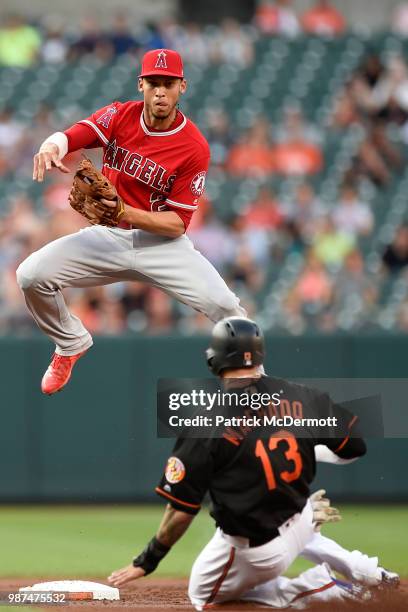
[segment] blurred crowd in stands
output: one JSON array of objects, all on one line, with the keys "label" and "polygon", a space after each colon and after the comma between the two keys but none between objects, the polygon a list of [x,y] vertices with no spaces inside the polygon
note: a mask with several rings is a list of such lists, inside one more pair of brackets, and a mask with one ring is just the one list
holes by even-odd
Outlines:
[{"label": "blurred crowd in stands", "polygon": [[[332,332],[342,328],[343,314],[353,312],[351,329],[373,329],[383,280],[408,271],[408,224],[402,223],[387,247],[378,254],[382,265],[368,271],[363,246],[375,231],[375,215],[360,186],[366,182],[383,191],[402,170],[408,137],[408,68],[403,58],[395,55],[386,60],[370,53],[335,98],[327,124],[318,126],[306,120],[299,102],[285,106],[281,123],[272,126],[263,116],[257,116],[250,128],[240,133],[231,124],[228,114],[219,108],[209,109],[202,126],[212,151],[212,172],[238,179],[255,179],[258,183],[257,193],[235,214],[222,219],[213,203],[204,195],[187,232],[199,250],[216,266],[233,290],[240,295],[250,315],[256,316],[260,307],[258,297],[267,293],[268,285],[289,252],[303,256],[302,265],[282,296],[282,317],[273,326],[296,335],[311,330]],[[30,24],[20,17],[10,17],[0,30],[0,65],[27,67],[38,61],[58,63],[75,60],[89,53],[106,60],[126,52],[138,56],[149,48],[171,47],[181,50],[186,61],[205,64],[227,62],[245,68],[254,61],[254,41],[257,35],[282,35],[293,37],[303,32],[333,37],[343,34],[348,26],[339,11],[326,0],[317,1],[303,16],[296,15],[289,0],[260,3],[252,25],[243,27],[230,18],[217,27],[201,29],[195,24],[181,25],[171,21],[158,25],[148,24],[134,32],[127,14],[116,12],[109,31],[103,31],[95,18],[85,18],[76,37],[65,31],[62,23],[52,17],[39,24]],[[47,242],[80,229],[86,223],[66,204],[72,177],[53,172],[47,177],[40,211],[25,193],[17,190],[0,215],[0,333],[27,334],[36,328],[15,282],[15,270],[20,261]],[[212,325],[201,315],[177,303],[162,292],[139,283],[120,283],[94,289],[66,291],[71,309],[93,333],[116,334],[126,332],[159,334],[179,331],[184,334],[206,333]],[[22,176],[30,175],[33,156],[41,142],[51,133],[64,127],[56,123],[52,108],[42,107],[29,127],[14,117],[11,107],[0,110],[0,180],[6,181],[17,168]],[[355,156],[341,178],[337,197],[329,205],[316,194],[313,178],[325,167],[324,140],[327,134],[357,129],[363,134]],[[293,178],[290,196],[281,200],[271,185],[271,177]],[[399,7],[395,24],[399,34],[408,35],[408,5]],[[408,300],[404,300],[396,316],[396,327],[408,332]],[[397,142],[389,136],[390,126],[401,134]],[[79,158],[75,153],[67,161],[74,168]]]},{"label": "blurred crowd in stands", "polygon": [[123,53],[139,54],[152,48],[174,48],[183,52],[186,59],[200,64],[230,62],[243,67],[254,61],[253,39],[257,34],[295,36],[302,33],[336,37],[346,32],[347,26],[344,16],[327,0],[317,0],[311,8],[302,15],[297,15],[290,0],[259,1],[252,23],[243,28],[234,18],[226,19],[217,27],[202,28],[196,23],[180,24],[170,19],[159,24],[152,23],[142,24],[137,20],[137,15],[131,15],[119,10],[113,13],[112,20],[108,27],[102,27],[97,15],[89,15],[82,18],[77,31],[70,31],[61,18],[51,15],[39,22],[29,23],[20,15],[10,15],[0,27],[0,65],[28,67],[39,60],[56,63],[72,60],[87,54],[94,54],[106,61]]},{"label": "blurred crowd in stands", "polygon": [[[39,60],[56,63],[72,60],[87,54],[95,54],[105,61],[123,53],[138,54],[153,48],[174,48],[184,53],[186,59],[200,64],[230,62],[243,67],[254,61],[253,38],[260,34],[269,36],[280,35],[293,38],[303,34],[331,37],[341,36],[348,30],[349,25],[339,9],[329,0],[311,0],[311,7],[302,14],[298,14],[293,5],[293,0],[259,0],[252,22],[243,27],[233,18],[226,19],[217,27],[202,28],[196,23],[178,23],[170,18],[160,23],[140,23],[137,14],[129,14],[121,10],[113,11],[110,25],[103,28],[97,15],[88,15],[82,18],[78,28],[72,29],[64,23],[63,19],[51,13],[39,21],[27,21],[23,16],[15,14],[4,17],[0,23],[0,65],[28,67]],[[401,2],[391,15],[390,30],[402,36],[408,36],[408,2]]]}]

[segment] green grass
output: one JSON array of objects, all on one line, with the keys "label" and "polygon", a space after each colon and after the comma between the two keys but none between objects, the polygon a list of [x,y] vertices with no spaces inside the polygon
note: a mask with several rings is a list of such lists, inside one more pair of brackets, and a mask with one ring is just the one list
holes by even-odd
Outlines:
[{"label": "green grass", "polygon": [[[127,564],[139,552],[154,534],[163,512],[163,506],[56,507],[7,507],[0,507],[0,577],[22,576],[67,577],[71,578],[104,577],[113,570]],[[408,514],[408,506],[341,506],[343,519],[341,523],[324,528],[323,533],[350,549],[358,549],[371,556],[379,556],[382,565],[408,576],[408,561],[406,553],[406,529]],[[195,519],[187,533],[161,564],[155,574],[165,576],[187,576],[196,555],[210,538],[214,530],[213,522],[205,509]],[[299,560],[290,569],[290,574],[295,574],[309,566],[305,561]]]}]

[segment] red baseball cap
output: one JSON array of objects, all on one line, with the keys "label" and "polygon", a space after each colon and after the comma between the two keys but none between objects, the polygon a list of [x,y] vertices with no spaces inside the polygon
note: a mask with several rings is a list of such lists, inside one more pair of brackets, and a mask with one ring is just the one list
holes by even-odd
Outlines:
[{"label": "red baseball cap", "polygon": [[156,75],[172,77],[183,78],[183,62],[179,53],[173,50],[167,49],[157,49],[146,52],[142,59],[142,67],[140,77],[154,76]]}]

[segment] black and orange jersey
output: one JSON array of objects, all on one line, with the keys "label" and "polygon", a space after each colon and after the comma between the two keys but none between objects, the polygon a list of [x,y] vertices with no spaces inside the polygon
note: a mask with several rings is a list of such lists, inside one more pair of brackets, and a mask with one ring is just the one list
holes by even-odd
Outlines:
[{"label": "black and orange jersey", "polygon": [[[324,444],[342,458],[354,458],[365,454],[366,448],[363,439],[355,432],[359,419],[344,408],[332,402],[328,395],[316,390],[280,379],[265,377],[251,383],[250,387],[260,393],[274,394],[279,392],[284,398],[275,410],[277,415],[293,416],[302,420],[302,425],[276,426],[247,428],[235,433],[230,429],[226,430],[224,437],[208,439],[178,438],[160,483],[156,489],[157,493],[168,500],[174,508],[193,514],[197,513],[207,492],[210,496],[212,505],[211,514],[220,528],[227,534],[247,537],[254,541],[266,541],[277,535],[277,528],[296,513],[302,510],[310,494],[309,487],[314,478],[316,469],[314,447],[318,444]],[[328,426],[328,416],[337,421],[337,427]]]}]

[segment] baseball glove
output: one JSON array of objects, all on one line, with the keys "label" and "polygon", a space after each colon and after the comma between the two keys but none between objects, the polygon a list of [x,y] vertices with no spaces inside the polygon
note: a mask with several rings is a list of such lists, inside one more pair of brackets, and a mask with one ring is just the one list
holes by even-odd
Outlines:
[{"label": "baseball glove", "polygon": [[[75,174],[69,198],[69,202],[72,208],[73,208],[82,215],[92,224],[98,224],[113,227],[117,226],[125,211],[123,200],[118,194],[114,186],[93,164],[88,158],[84,158],[80,163]],[[110,200],[112,205],[103,202],[102,200]]]}]

